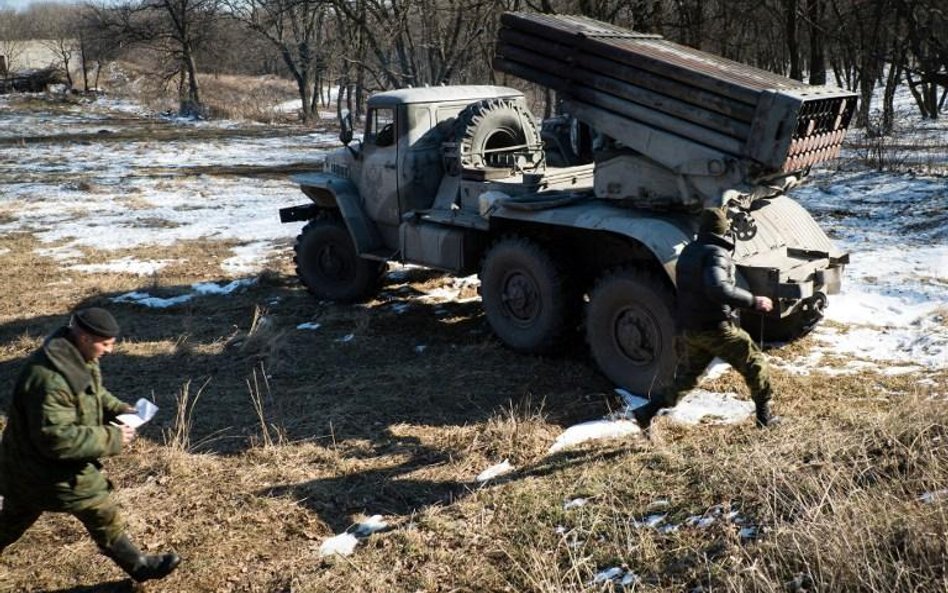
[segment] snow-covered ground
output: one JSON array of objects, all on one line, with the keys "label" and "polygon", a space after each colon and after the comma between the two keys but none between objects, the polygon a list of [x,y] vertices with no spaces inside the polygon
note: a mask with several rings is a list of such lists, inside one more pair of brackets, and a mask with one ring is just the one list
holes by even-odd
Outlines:
[{"label": "snow-covered ground", "polygon": [[838,245],[851,253],[851,264],[847,266],[842,294],[832,297],[827,311],[827,319],[840,323],[841,327],[824,324],[817,329],[816,335],[824,347],[812,352],[804,368],[811,367],[825,357],[842,355],[852,360],[840,372],[874,367],[888,373],[948,367],[948,179],[920,177],[879,172],[829,172],[819,171],[809,185],[796,191],[794,195],[833,235]]},{"label": "snow-covered ground", "polygon": [[[126,126],[129,116],[141,117],[129,103],[106,101],[74,107],[70,113],[15,113],[6,98],[0,96],[0,139],[43,136],[69,136],[67,141],[46,141],[0,146],[0,214],[5,215],[0,232],[28,230],[47,246],[41,251],[81,270],[150,274],[170,263],[166,261],[139,261],[122,257],[109,264],[84,267],[82,248],[112,250],[153,245],[166,246],[182,240],[206,238],[238,242],[221,272],[238,275],[257,272],[278,241],[294,235],[300,224],[281,225],[277,209],[306,200],[289,179],[206,174],[194,169],[232,166],[269,167],[310,162],[318,169],[327,148],[339,143],[332,134],[316,133],[268,136],[214,135],[209,139],[153,140],[145,136],[140,140],[111,142],[107,137]],[[166,121],[156,125],[232,129],[235,122],[208,122]]]},{"label": "snow-covered ground", "polygon": [[[133,104],[105,99],[61,113],[17,113],[11,109],[8,98],[0,96],[0,139],[28,136],[83,135],[68,140],[0,144],[0,232],[30,231],[41,241],[40,252],[80,271],[153,274],[171,262],[163,259],[136,259],[121,255],[106,263],[86,261],[83,249],[115,250],[134,247],[165,246],[187,239],[229,240],[237,243],[220,273],[239,280],[258,272],[280,243],[285,246],[303,223],[282,225],[277,209],[306,201],[289,178],[208,174],[195,167],[278,166],[308,161],[318,166],[327,150],[339,144],[333,134],[222,134],[167,141],[148,139],[110,142],[107,138],[129,123],[227,130],[237,127],[233,122],[158,121]],[[891,374],[948,367],[948,179],[933,175],[871,171],[858,165],[851,154],[844,157],[845,170],[820,169],[793,195],[810,210],[841,247],[852,254],[841,294],[831,298],[827,314],[829,321],[814,332],[820,345],[801,359],[781,364],[791,372],[857,372],[868,368]],[[676,420],[694,423],[710,415],[729,422],[747,416],[747,405],[728,394],[711,394],[698,390],[675,413]],[[948,146],[948,121],[920,123],[908,110],[899,119],[903,137],[923,139],[926,146]],[[417,298],[426,303],[476,298],[475,277],[458,280]],[[560,449],[583,440],[594,428],[586,426],[552,445]],[[125,300],[156,306],[175,305],[137,292]],[[602,424],[603,434],[626,434],[624,426]],[[395,268],[390,278],[397,283],[401,272]],[[197,287],[187,299],[205,290]],[[911,106],[900,100],[900,110]]]}]

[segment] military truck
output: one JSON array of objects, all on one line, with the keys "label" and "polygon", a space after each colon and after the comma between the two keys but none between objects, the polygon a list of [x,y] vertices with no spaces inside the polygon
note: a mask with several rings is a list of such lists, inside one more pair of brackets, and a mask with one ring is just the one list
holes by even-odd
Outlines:
[{"label": "military truck", "polygon": [[683,247],[695,237],[698,215],[703,208],[727,208],[735,234],[738,283],[775,301],[773,313],[743,320],[761,338],[789,340],[804,334],[821,318],[828,296],[838,292],[848,255],[836,248],[807,212],[787,194],[806,177],[812,165],[836,157],[855,107],[855,95],[841,90],[808,85],[664,40],[582,17],[510,13],[503,15],[494,68],[556,90],[565,113],[538,124],[520,90],[499,86],[446,86],[392,90],[369,97],[363,137],[355,142],[351,117],[344,118],[340,137],[345,147],[327,156],[323,171],[293,176],[311,202],[280,210],[282,222],[308,220],[295,245],[296,270],[303,284],[318,298],[349,303],[374,296],[388,261],[407,262],[460,275],[479,274],[483,309],[493,331],[508,347],[523,353],[549,353],[583,333],[593,360],[608,379],[636,393],[646,394],[668,382],[674,371],[675,262]]}]

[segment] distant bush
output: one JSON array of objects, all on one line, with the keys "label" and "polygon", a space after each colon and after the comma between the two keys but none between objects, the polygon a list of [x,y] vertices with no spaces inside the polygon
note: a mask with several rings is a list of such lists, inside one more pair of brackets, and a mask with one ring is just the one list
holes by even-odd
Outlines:
[{"label": "distant bush", "polygon": [[16,74],[6,79],[0,79],[0,93],[4,93],[13,91],[18,92],[41,92],[46,90],[47,86],[55,84],[62,84],[64,81],[62,74],[55,68],[47,68],[38,70]]}]

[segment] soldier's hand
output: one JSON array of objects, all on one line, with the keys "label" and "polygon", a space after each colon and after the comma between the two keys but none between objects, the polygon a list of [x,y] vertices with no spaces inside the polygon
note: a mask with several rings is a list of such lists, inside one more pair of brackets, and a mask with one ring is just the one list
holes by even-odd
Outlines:
[{"label": "soldier's hand", "polygon": [[755,310],[764,312],[768,312],[772,311],[773,307],[773,301],[769,297],[763,296],[754,296],[754,306]]},{"label": "soldier's hand", "polygon": [[118,424],[120,429],[122,437],[122,444],[127,445],[135,438],[136,434],[135,429],[127,425],[123,424]]}]

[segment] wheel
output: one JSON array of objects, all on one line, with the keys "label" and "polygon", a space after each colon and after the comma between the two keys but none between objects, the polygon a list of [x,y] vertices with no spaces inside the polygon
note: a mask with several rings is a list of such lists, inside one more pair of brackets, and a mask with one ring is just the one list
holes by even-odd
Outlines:
[{"label": "wheel", "polygon": [[317,298],[341,302],[358,302],[374,296],[378,290],[384,264],[359,257],[348,231],[341,220],[321,218],[310,221],[302,230],[295,245],[296,272],[303,285]]},{"label": "wheel", "polygon": [[670,382],[674,372],[676,361],[674,342],[675,326],[673,314],[675,299],[670,289],[651,274],[630,267],[608,271],[597,282],[590,296],[586,312],[586,336],[592,356],[602,373],[610,380],[636,394],[646,396]]},{"label": "wheel", "polygon": [[491,247],[484,260],[480,274],[482,301],[486,316],[494,332],[502,341],[515,350],[528,353],[546,353],[556,349],[569,327],[569,304],[563,276],[549,253],[537,244],[525,238],[511,237],[500,240]]},{"label": "wheel", "polygon": [[541,136],[533,117],[528,110],[518,103],[500,99],[487,99],[469,105],[458,116],[454,131],[454,137],[458,145],[458,155],[461,168],[510,167],[517,165],[515,159],[522,157],[527,165],[537,166],[543,161],[543,153]]},{"label": "wheel", "polygon": [[753,339],[768,342],[789,342],[800,338],[811,332],[822,319],[825,306],[825,297],[820,296],[804,303],[800,306],[798,310],[781,319],[766,317],[747,311],[741,311],[741,325],[750,334]]}]

